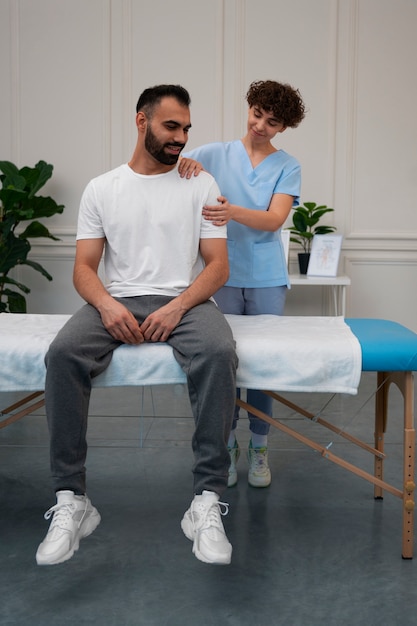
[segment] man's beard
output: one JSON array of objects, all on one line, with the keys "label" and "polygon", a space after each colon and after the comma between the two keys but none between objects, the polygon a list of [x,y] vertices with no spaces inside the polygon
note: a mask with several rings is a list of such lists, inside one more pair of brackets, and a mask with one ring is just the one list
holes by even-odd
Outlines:
[{"label": "man's beard", "polygon": [[185,144],[174,142],[167,144],[163,144],[159,142],[157,138],[152,131],[149,125],[148,125],[145,136],[145,147],[149,154],[159,162],[165,165],[173,165],[177,163],[180,153],[176,154],[172,154],[165,152],[165,148],[167,145],[171,146],[180,147],[182,151],[183,147],[184,149]]}]

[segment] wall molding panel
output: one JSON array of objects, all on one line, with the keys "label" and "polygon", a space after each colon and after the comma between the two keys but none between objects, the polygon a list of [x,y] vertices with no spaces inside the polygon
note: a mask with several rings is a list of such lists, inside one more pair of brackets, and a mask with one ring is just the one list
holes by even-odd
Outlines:
[{"label": "wall molding panel", "polygon": [[244,55],[245,11],[246,3],[239,0],[223,0],[223,47],[224,51],[223,88],[222,100],[223,104],[223,119],[222,140],[229,141],[241,137],[245,124],[247,107],[244,98],[247,88],[244,82]]},{"label": "wall molding panel", "polygon": [[354,157],[356,149],[355,139],[356,135],[356,121],[355,108],[357,84],[357,54],[358,4],[357,0],[346,2],[338,0],[337,72],[336,125],[335,172],[335,204],[343,217],[340,227],[346,238],[350,238],[352,233],[353,211],[353,189],[355,184],[354,169]]}]

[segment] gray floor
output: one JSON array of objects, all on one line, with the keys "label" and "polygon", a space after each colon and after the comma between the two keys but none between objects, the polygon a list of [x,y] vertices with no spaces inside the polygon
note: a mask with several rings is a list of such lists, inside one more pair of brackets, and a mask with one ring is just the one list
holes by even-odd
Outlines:
[{"label": "gray floor", "polygon": [[[417,624],[417,559],[401,559],[401,501],[388,493],[383,500],[374,500],[372,485],[324,460],[320,455],[274,429],[270,436],[270,462],[274,480],[269,489],[259,490],[247,486],[245,454],[239,462],[239,484],[225,494],[231,510],[223,522],[234,548],[232,564],[226,567],[205,565],[191,554],[191,543],[183,536],[179,522],[192,497],[190,436],[193,428],[186,391],[183,386],[146,389],[97,390],[93,394],[89,433],[89,495],[103,517],[95,533],[81,542],[81,547],[72,560],[58,566],[39,568],[33,556],[48,527],[42,513],[54,503],[48,473],[48,435],[42,411],[0,431],[0,624],[17,626],[36,625],[164,626],[281,625],[388,626]],[[322,416],[372,443],[374,375],[364,375],[358,396],[335,397]],[[340,438],[281,407],[276,413],[301,432],[314,433],[317,440],[372,472],[372,459]],[[398,392],[392,390],[387,445],[386,477],[401,486],[402,404]],[[328,395],[288,395],[314,413],[326,403]],[[239,442],[244,448],[249,440],[246,417],[239,424]],[[0,398],[3,408],[12,398],[4,393]]]}]

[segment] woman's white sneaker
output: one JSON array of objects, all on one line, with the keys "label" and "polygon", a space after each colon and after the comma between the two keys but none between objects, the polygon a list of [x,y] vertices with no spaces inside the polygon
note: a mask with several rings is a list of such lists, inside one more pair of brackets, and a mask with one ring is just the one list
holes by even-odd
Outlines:
[{"label": "woman's white sneaker", "polygon": [[248,481],[251,486],[260,488],[269,486],[271,482],[271,474],[268,462],[268,452],[267,447],[255,448],[252,447],[252,443],[251,441],[248,450],[248,460],[249,464]]},{"label": "woman's white sneaker", "polygon": [[57,496],[57,504],[50,508],[45,514],[45,519],[52,519],[47,535],[38,548],[36,555],[37,565],[49,565],[58,564],[70,559],[79,547],[79,541],[93,532],[100,522],[101,518],[97,510],[86,495],[82,496],[75,495],[72,491],[58,491]]}]

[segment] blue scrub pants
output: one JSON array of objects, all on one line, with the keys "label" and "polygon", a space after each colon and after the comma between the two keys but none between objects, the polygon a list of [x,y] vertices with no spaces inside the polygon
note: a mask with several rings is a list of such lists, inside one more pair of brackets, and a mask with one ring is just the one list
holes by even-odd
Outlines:
[{"label": "blue scrub pants", "polygon": [[[219,307],[224,314],[247,315],[255,315],[264,314],[283,315],[287,291],[287,286],[282,286],[263,288],[241,288],[224,286],[216,293],[214,297]],[[247,389],[247,402],[259,410],[272,417],[272,412],[273,402],[272,398],[257,390]],[[249,412],[250,431],[259,435],[267,435],[270,429],[270,425],[256,416]],[[239,417],[239,407],[236,406],[232,427],[232,430],[236,428]],[[237,397],[240,397],[240,389],[237,389]]]}]

